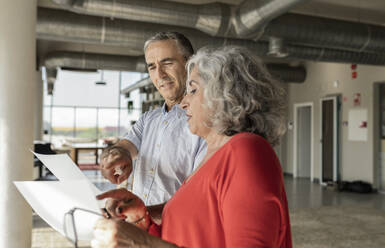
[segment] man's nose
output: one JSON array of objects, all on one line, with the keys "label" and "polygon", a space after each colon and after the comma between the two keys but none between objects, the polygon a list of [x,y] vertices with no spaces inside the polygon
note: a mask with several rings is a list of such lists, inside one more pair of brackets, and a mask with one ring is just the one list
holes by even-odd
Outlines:
[{"label": "man's nose", "polygon": [[161,79],[163,78],[167,75],[163,69],[162,66],[158,66],[156,69],[156,73],[157,77]]}]

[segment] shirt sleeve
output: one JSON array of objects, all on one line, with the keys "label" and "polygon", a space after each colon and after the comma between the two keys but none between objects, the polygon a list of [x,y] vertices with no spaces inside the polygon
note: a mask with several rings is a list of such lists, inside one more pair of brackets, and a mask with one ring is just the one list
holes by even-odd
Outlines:
[{"label": "shirt sleeve", "polygon": [[285,227],[285,208],[282,204],[281,200],[286,198],[282,196],[283,182],[279,163],[272,149],[268,144],[255,146],[255,142],[247,142],[247,143],[232,149],[231,157],[229,157],[221,184],[221,191],[223,223],[227,247],[280,247],[284,238],[286,233]]},{"label": "shirt sleeve", "polygon": [[136,123],[132,126],[132,129],[122,138],[128,140],[133,143],[136,147],[139,152],[139,150],[141,145],[144,128],[147,116],[148,116],[148,112],[147,112],[141,116],[140,117]]},{"label": "shirt sleeve", "polygon": [[154,236],[161,237],[161,225],[159,225],[152,221],[152,219],[150,219],[150,225],[147,231],[150,234]]}]

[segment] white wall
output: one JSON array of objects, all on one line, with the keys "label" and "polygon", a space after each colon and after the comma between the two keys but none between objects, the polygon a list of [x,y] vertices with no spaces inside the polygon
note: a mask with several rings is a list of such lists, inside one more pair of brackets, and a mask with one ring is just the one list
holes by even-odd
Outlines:
[{"label": "white wall", "polygon": [[[294,103],[313,102],[314,104],[314,176],[319,179],[320,175],[320,98],[330,95],[341,94],[342,100],[340,128],[341,135],[340,144],[340,169],[342,180],[364,180],[373,183],[373,87],[373,82],[385,81],[385,67],[358,65],[356,70],[358,74],[357,79],[352,79],[352,70],[350,64],[327,63],[321,63],[309,62],[306,64],[307,70],[307,80],[302,84],[290,84],[288,88],[288,98],[289,110],[288,121],[293,121],[293,107]],[[366,142],[348,141],[348,127],[341,125],[342,121],[348,121],[348,113],[350,109],[357,109],[365,107],[368,111],[368,139]],[[285,141],[286,157],[285,162],[284,171],[288,173],[293,173],[293,130],[288,130]],[[353,97],[355,93],[361,93],[361,106],[356,108],[353,104]],[[340,81],[338,87],[334,87],[334,80]]]}]

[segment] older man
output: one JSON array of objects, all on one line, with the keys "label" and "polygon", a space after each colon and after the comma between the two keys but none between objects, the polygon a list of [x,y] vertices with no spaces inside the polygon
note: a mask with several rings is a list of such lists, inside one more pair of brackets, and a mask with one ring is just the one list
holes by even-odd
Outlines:
[{"label": "older man", "polygon": [[[145,58],[151,80],[165,100],[163,107],[147,112],[141,116],[132,129],[120,142],[103,152],[101,162],[102,175],[115,184],[121,183],[131,175],[133,178],[132,191],[142,199],[146,205],[152,205],[161,204],[151,210],[155,210],[153,215],[160,214],[162,209],[162,203],[166,202],[176,191],[181,185],[187,176],[198,166],[206,151],[206,145],[203,140],[189,131],[185,113],[178,105],[184,96],[185,90],[186,74],[185,65],[188,59],[194,53],[190,41],[180,33],[172,32],[161,32],[147,40],[144,46]],[[114,216],[116,206],[111,205],[109,211]],[[133,169],[131,160],[137,160]]]}]

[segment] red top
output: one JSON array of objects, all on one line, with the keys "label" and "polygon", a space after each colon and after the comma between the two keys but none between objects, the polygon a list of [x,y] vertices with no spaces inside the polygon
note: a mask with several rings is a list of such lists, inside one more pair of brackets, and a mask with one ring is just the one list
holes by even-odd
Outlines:
[{"label": "red top", "polygon": [[183,184],[173,197],[169,200],[164,209],[162,219],[162,226],[150,226],[150,233],[154,234],[161,229],[161,238],[182,247],[194,248],[257,247],[273,247],[288,248],[292,246],[288,209],[281,168],[274,151],[264,138],[250,133],[241,133],[232,138],[211,157],[187,183]]}]

